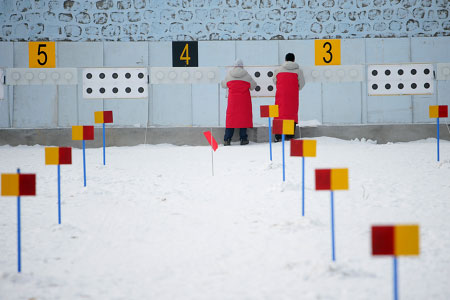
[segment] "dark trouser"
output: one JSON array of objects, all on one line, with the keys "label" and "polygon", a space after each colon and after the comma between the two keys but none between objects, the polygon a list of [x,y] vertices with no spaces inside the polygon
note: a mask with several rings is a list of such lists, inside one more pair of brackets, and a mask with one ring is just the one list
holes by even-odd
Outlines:
[{"label": "dark trouser", "polygon": [[[232,137],[234,133],[235,128],[226,128],[225,132],[224,141],[231,140]],[[241,140],[247,140],[248,137],[247,132],[247,128],[240,128],[239,135]]]},{"label": "dark trouser", "polygon": [[[297,128],[297,123],[294,123],[294,135],[285,135],[285,139],[287,140],[291,139],[295,137],[295,133]],[[282,139],[282,135],[276,134],[275,137],[276,140],[280,140]]]}]

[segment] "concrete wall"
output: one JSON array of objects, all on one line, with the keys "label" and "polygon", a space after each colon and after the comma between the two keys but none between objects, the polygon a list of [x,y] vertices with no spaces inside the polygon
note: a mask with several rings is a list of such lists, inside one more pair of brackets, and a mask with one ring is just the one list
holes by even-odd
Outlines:
[{"label": "concrete wall", "polygon": [[436,37],[450,35],[449,6],[448,0],[262,0],[104,0],[97,1],[75,0],[6,0],[0,2],[0,41],[28,41],[32,40],[73,41],[161,41],[184,40],[268,40],[279,39],[290,40],[326,38]]},{"label": "concrete wall", "polygon": [[[105,109],[114,111],[114,127],[181,126],[224,126],[226,109],[225,91],[214,84],[210,85],[150,85],[148,99],[105,100],[88,100],[82,98],[82,86],[6,86],[5,100],[0,100],[0,128],[54,128],[75,125],[90,125],[94,123],[94,111]],[[395,96],[373,97],[367,96],[366,82],[344,83],[309,83],[300,93],[300,104],[299,117],[301,121],[316,120],[323,124],[386,124],[397,123],[406,124],[435,122],[428,118],[428,106],[434,104],[450,104],[450,81],[436,81],[435,94],[428,96]],[[124,67],[171,66],[171,42],[56,42],[56,67],[78,67],[80,84],[82,67]],[[450,37],[415,37],[411,38],[372,39],[345,39],[341,41],[341,61],[342,65],[357,64],[373,64],[410,62],[429,63],[450,62]],[[275,41],[199,41],[199,66],[230,66],[237,57],[241,57],[246,65],[277,65],[283,61],[285,53],[294,52],[300,65],[314,66],[314,40],[279,40]],[[0,68],[17,67],[28,67],[28,42],[0,42]],[[273,98],[253,98],[253,113],[255,126],[267,124],[267,120],[259,118],[259,105],[275,103]]]}]

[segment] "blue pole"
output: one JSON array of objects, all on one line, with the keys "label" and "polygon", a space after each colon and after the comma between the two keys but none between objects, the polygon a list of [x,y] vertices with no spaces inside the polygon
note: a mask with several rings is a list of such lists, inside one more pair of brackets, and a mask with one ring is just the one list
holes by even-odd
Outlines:
[{"label": "blue pole", "polygon": [[396,256],[393,256],[393,272],[394,290],[394,300],[398,300],[398,278],[397,280],[398,273],[397,269],[398,265],[397,258]]},{"label": "blue pole", "polygon": [[272,146],[271,139],[272,141],[271,136],[271,119],[270,117],[268,118],[269,122],[269,137],[270,153],[270,159],[272,162]]},{"label": "blue pole", "polygon": [[105,166],[105,123],[103,123],[103,163]]},{"label": "blue pole", "polygon": [[[20,196],[18,196],[17,199],[17,211],[18,225],[17,229],[18,239],[18,271],[20,274],[21,270],[21,211]],[[17,173],[20,174],[20,169],[17,169]]]},{"label": "blue pole", "polygon": [[60,167],[59,163],[57,167],[58,179],[58,223],[61,224],[61,195],[60,178]]},{"label": "blue pole", "polygon": [[305,214],[305,157],[302,157],[302,216],[306,215]]},{"label": "blue pole", "polygon": [[283,168],[283,181],[285,181],[285,150],[284,148],[285,136],[286,135],[282,134],[282,152]]},{"label": "blue pole", "polygon": [[334,193],[335,192],[331,191],[331,222],[332,240],[332,260],[335,261],[335,237],[334,230],[335,232],[334,225]]},{"label": "blue pole", "polygon": [[437,161],[441,160],[440,159],[439,146],[440,139],[439,128],[439,118],[436,118],[437,122]]},{"label": "blue pole", "polygon": [[83,163],[84,179],[84,185],[86,188],[86,167],[85,152],[85,140],[83,140]]}]

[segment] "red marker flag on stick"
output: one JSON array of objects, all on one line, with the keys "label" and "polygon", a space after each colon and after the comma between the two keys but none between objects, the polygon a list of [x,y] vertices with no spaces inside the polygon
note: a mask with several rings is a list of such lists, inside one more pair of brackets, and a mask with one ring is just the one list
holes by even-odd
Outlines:
[{"label": "red marker flag on stick", "polygon": [[207,131],[203,132],[203,133],[208,142],[211,146],[214,151],[216,151],[218,147],[218,145],[216,141],[213,136],[212,137],[211,131]]}]

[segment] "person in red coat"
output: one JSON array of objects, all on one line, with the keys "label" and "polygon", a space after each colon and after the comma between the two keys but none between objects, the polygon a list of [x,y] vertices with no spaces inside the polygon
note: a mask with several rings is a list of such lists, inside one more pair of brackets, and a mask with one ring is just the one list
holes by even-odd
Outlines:
[{"label": "person in red coat", "polygon": [[[276,88],[275,103],[279,108],[279,117],[275,118],[276,119],[294,120],[296,126],[298,122],[299,96],[299,91],[305,86],[305,80],[303,74],[295,60],[295,56],[292,52],[285,55],[285,62],[275,71],[273,79]],[[281,135],[275,135],[275,141],[281,141]],[[294,136],[287,136],[288,140]]]},{"label": "person in red coat", "polygon": [[221,83],[222,88],[228,88],[228,102],[226,116],[226,127],[224,139],[224,145],[226,146],[230,145],[232,136],[233,136],[235,128],[240,128],[240,144],[245,145],[249,143],[247,133],[247,128],[253,128],[252,111],[252,105],[250,91],[255,89],[256,83],[253,79],[243,67],[243,62],[239,58],[235,63],[234,67],[228,71],[225,79]]}]

